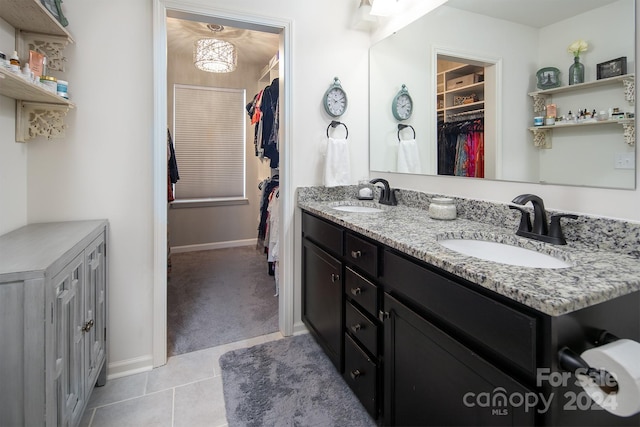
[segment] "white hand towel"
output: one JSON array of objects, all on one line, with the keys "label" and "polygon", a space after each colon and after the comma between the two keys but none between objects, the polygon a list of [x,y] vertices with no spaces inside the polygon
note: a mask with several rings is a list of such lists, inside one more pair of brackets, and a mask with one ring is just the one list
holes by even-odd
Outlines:
[{"label": "white hand towel", "polygon": [[399,143],[397,161],[397,172],[404,173],[421,173],[420,161],[417,143],[414,138],[410,140],[400,140]]},{"label": "white hand towel", "polygon": [[327,147],[325,163],[324,180],[325,186],[330,187],[350,184],[350,161],[348,144],[346,139],[339,139],[329,138],[327,142]]}]

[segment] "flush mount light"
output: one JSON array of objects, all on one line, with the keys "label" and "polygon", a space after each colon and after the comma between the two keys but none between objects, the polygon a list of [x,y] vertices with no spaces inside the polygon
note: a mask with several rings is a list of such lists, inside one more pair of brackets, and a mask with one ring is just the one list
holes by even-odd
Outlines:
[{"label": "flush mount light", "polygon": [[[237,54],[235,46],[231,43],[226,41],[214,38],[204,38],[196,41],[194,45],[194,65],[202,71],[218,73],[226,73],[234,71],[237,65]],[[207,27],[214,32],[221,32],[224,28],[220,25],[215,25],[211,24]]]}]

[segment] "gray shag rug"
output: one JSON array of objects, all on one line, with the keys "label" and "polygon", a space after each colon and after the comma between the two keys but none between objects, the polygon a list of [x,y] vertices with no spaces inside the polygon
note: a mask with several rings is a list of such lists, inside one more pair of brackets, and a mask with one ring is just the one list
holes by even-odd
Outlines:
[{"label": "gray shag rug", "polygon": [[278,299],[275,295],[275,278],[269,275],[266,255],[252,246],[239,247],[192,252],[176,253],[171,255],[172,270],[169,276],[167,293],[168,355],[172,356],[271,333],[278,331]]},{"label": "gray shag rug", "polygon": [[227,418],[229,427],[242,426],[310,426],[317,427],[340,426],[375,426],[375,423],[341,377],[331,362],[309,334],[305,334],[266,343],[252,347],[228,352],[221,356],[219,361],[222,372],[223,387]]}]

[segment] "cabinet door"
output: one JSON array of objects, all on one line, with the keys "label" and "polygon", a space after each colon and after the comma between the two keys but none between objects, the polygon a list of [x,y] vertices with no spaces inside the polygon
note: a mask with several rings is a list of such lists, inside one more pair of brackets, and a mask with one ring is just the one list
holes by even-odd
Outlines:
[{"label": "cabinet door", "polygon": [[85,256],[87,268],[87,277],[84,290],[84,318],[85,348],[84,375],[87,391],[94,387],[105,356],[105,347],[106,293],[105,243],[104,236],[100,236],[89,245],[85,251]]},{"label": "cabinet door", "polygon": [[303,266],[302,301],[302,318],[305,324],[325,351],[338,370],[342,372],[343,339],[342,334],[343,315],[342,268],[341,262],[313,244],[304,239],[302,259]]},{"label": "cabinet door", "polygon": [[385,425],[419,426],[475,426],[534,425],[535,408],[509,406],[509,398],[513,396],[527,398],[528,390],[498,369],[481,358],[389,295],[384,294],[384,310],[386,319],[384,323],[384,411]]},{"label": "cabinet door", "polygon": [[83,341],[82,330],[82,291],[84,279],[84,262],[81,254],[62,270],[53,280],[55,304],[52,314],[53,329],[55,333],[55,379],[57,410],[57,426],[77,425],[84,405],[84,385],[82,373],[82,345]]}]

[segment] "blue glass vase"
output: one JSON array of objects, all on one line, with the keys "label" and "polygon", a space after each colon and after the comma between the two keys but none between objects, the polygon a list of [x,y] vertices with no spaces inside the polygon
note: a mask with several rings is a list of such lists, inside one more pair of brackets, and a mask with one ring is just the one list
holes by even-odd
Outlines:
[{"label": "blue glass vase", "polygon": [[584,65],[579,62],[580,59],[579,56],[574,56],[574,63],[570,66],[569,71],[569,85],[579,84],[584,82]]}]

